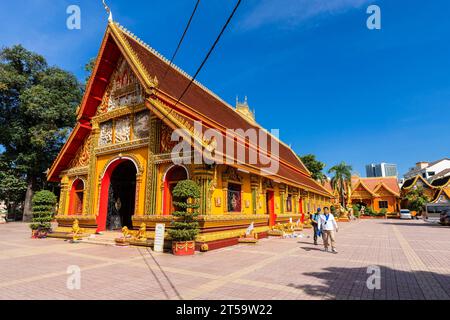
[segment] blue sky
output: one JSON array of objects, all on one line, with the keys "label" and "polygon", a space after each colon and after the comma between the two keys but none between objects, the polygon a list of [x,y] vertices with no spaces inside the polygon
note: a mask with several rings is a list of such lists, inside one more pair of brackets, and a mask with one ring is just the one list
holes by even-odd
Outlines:
[{"label": "blue sky", "polygon": [[[445,0],[428,1],[408,0],[386,1],[348,0],[243,0],[241,7],[198,79],[228,102],[234,104],[236,95],[248,97],[250,106],[256,110],[257,121],[266,128],[280,128],[280,138],[300,154],[313,153],[329,167],[342,160],[352,164],[356,172],[365,175],[364,165],[371,162],[398,163],[400,174],[404,172],[417,161],[434,160],[450,155],[450,21],[448,17],[450,2]],[[76,74],[81,81],[85,78],[84,64],[97,53],[107,22],[107,17],[100,0],[68,1],[58,0],[5,1],[0,6],[0,47],[21,43],[29,49],[43,54],[52,65],[57,65]],[[172,1],[108,0],[115,19],[165,56],[171,56],[196,0],[176,0]],[[203,0],[175,63],[192,75],[235,4],[230,0]],[[382,30],[367,30],[366,25],[366,9],[372,3],[381,7]],[[81,30],[67,30],[66,25],[66,9],[71,3],[81,7]]]}]

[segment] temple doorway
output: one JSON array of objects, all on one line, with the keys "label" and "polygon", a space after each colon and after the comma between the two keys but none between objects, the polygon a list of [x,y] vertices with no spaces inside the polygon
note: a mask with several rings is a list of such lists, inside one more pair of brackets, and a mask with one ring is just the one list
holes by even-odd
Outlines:
[{"label": "temple doorway", "polygon": [[266,213],[269,214],[269,226],[271,226],[275,225],[275,221],[276,219],[274,209],[274,192],[272,191],[267,191],[266,194]]},{"label": "temple doorway", "polygon": [[106,221],[106,230],[119,230],[123,227],[126,226],[131,229],[132,227],[132,219],[135,209],[136,175],[137,172],[134,163],[130,161],[124,161],[117,165],[112,172],[108,192],[108,203]]}]

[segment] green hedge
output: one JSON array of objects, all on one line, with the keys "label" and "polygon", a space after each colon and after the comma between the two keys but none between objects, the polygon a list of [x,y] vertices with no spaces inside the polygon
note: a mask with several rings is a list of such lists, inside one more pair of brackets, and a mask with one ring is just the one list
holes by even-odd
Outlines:
[{"label": "green hedge", "polygon": [[[200,197],[200,188],[193,180],[183,180],[178,182],[173,191],[174,205],[177,211],[173,212],[174,219],[171,223],[171,228],[168,232],[173,241],[190,241],[194,240],[199,232],[199,225],[196,219],[198,215],[197,209],[199,208],[198,201]],[[191,203],[189,203],[188,199],[191,199]]]},{"label": "green hedge", "polygon": [[51,230],[51,222],[53,218],[55,207],[57,200],[57,196],[50,191],[46,190],[41,190],[43,191],[36,192],[32,200],[32,209],[33,213],[32,222],[29,227],[33,230],[47,231]]}]

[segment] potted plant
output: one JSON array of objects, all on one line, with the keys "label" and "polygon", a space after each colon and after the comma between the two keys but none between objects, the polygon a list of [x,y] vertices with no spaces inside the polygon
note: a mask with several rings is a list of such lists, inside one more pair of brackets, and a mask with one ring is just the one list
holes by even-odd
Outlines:
[{"label": "potted plant", "polygon": [[51,222],[53,218],[55,205],[57,199],[55,195],[50,191],[46,190],[38,191],[33,197],[32,202],[32,210],[33,214],[32,218],[32,222],[30,225],[32,232],[32,238],[45,238],[50,230],[51,232]]},{"label": "potted plant", "polygon": [[197,210],[199,206],[197,202],[200,197],[200,188],[193,180],[183,180],[178,182],[173,190],[174,206],[176,210],[173,214],[174,219],[171,223],[171,227],[168,232],[172,240],[172,249],[174,255],[191,255],[195,253],[195,239],[199,231],[199,225],[196,218],[198,214]]}]

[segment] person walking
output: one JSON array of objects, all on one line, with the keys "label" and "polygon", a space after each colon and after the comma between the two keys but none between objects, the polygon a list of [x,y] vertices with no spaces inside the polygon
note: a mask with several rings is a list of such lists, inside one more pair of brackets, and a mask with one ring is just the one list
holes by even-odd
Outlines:
[{"label": "person walking", "polygon": [[314,235],[314,245],[318,245],[317,240],[318,236],[320,236],[318,226],[318,222],[321,210],[321,208],[318,208],[316,213],[312,214],[314,215],[309,215],[311,218],[311,222],[313,227]]},{"label": "person walking", "polygon": [[322,234],[324,246],[324,249],[327,253],[330,242],[331,242],[332,253],[337,253],[336,247],[335,234],[338,230],[338,226],[336,221],[333,215],[329,211],[329,207],[324,207],[324,214],[319,216],[318,223],[318,229]]}]

